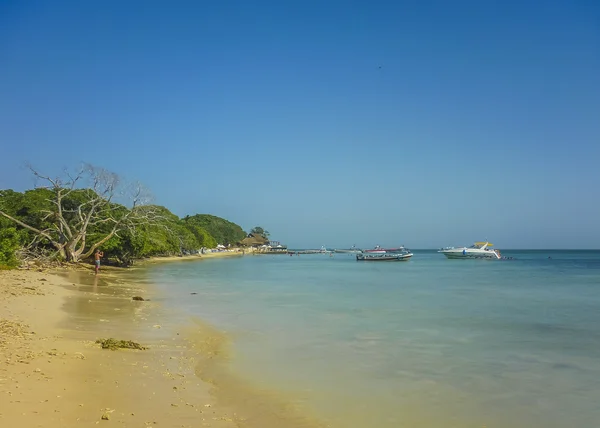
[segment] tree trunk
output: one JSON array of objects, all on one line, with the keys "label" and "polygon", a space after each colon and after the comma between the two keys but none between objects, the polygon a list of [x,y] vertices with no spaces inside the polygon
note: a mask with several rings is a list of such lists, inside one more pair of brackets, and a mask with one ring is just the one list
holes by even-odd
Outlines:
[{"label": "tree trunk", "polygon": [[71,243],[65,247],[64,252],[65,260],[68,262],[78,262],[79,260],[79,256],[78,258],[77,254],[72,247]]}]

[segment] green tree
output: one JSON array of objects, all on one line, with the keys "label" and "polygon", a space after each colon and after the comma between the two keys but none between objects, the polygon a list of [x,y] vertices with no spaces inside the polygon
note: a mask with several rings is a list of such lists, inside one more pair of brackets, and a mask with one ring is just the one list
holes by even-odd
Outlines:
[{"label": "green tree", "polygon": [[270,233],[259,226],[255,226],[257,227],[252,228],[250,232],[251,233],[255,235],[259,235],[265,238],[266,239],[268,239],[270,235]]},{"label": "green tree", "polygon": [[246,237],[246,234],[242,228],[238,225],[222,218],[216,216],[205,214],[198,214],[191,216],[187,216],[183,219],[186,223],[194,225],[203,229],[219,243],[225,245],[237,243]]},{"label": "green tree", "polygon": [[17,229],[13,223],[0,217],[0,268],[4,267],[8,267],[10,268],[18,266],[19,262],[15,252],[21,247],[21,237]]},{"label": "green tree", "polygon": [[[43,212],[51,208],[51,204],[46,200],[51,196],[51,192],[46,189],[40,189],[28,190],[23,193],[16,192],[9,189],[7,190],[0,190],[0,210],[11,216],[16,218],[40,230],[48,230],[52,224],[48,216]],[[34,233],[30,229],[24,228],[0,213],[0,218],[7,227],[14,227],[19,231],[19,235],[22,245],[29,247],[35,247],[43,250],[53,248],[47,240],[43,237]]]},{"label": "green tree", "polygon": [[[15,201],[19,198],[11,192],[0,204],[0,215],[32,233],[36,239],[52,246],[64,259],[75,262],[88,257],[99,247],[121,232],[134,229],[141,224],[153,223],[157,218],[152,209],[147,208],[148,197],[140,185],[122,186],[117,175],[106,170],[85,164],[74,176],[66,172],[62,177],[54,178],[42,175],[31,168],[32,173],[44,185],[39,188],[25,194],[21,204],[24,210],[15,211]],[[114,202],[119,197],[128,199],[129,207]],[[93,233],[94,239],[89,238]]]},{"label": "green tree", "polygon": [[136,259],[153,256],[172,255],[198,250],[203,247],[214,248],[218,243],[233,244],[245,238],[246,234],[240,226],[217,216],[199,214],[181,219],[164,207],[150,204],[140,186],[124,187],[116,174],[87,165],[74,175],[66,173],[60,178],[45,177],[32,169],[34,175],[43,185],[21,193],[10,190],[0,190],[0,264],[14,266],[17,262],[15,254],[19,247],[36,250],[37,255],[58,257],[75,262],[87,258],[99,247],[107,256],[123,265],[130,265]]},{"label": "green tree", "polygon": [[206,248],[215,248],[218,244],[215,238],[211,235],[203,228],[192,223],[193,222],[183,221],[183,223],[188,230],[193,233],[196,238],[199,248],[205,247]]},{"label": "green tree", "polygon": [[134,229],[125,231],[114,236],[103,245],[104,253],[119,260],[121,264],[128,265],[132,263],[134,259],[155,256],[161,256],[181,254],[182,252],[199,250],[200,246],[194,234],[188,229],[186,224],[166,208],[161,206],[152,205],[144,208],[152,211],[156,218],[155,222],[140,225]]}]

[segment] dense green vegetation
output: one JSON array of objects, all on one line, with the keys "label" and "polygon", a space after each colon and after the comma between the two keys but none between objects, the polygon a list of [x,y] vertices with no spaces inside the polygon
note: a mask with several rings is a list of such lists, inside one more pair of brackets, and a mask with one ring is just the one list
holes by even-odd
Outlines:
[{"label": "dense green vegetation", "polygon": [[187,224],[196,226],[204,229],[216,240],[218,244],[226,245],[238,243],[247,236],[246,232],[238,225],[222,218],[206,214],[196,214],[196,215],[184,217],[183,221]]},{"label": "dense green vegetation", "polygon": [[127,265],[136,259],[154,256],[164,256],[195,252],[202,248],[215,248],[217,244],[215,239],[207,231],[200,227],[183,221],[165,207],[159,206],[147,206],[159,215],[159,220],[140,224],[133,230],[127,230],[113,237],[102,245],[105,255],[116,259],[122,264]]},{"label": "dense green vegetation", "polygon": [[18,260],[16,256],[16,252],[21,246],[22,239],[18,230],[13,223],[6,219],[0,218],[0,268],[5,267],[14,267],[18,265]]},{"label": "dense green vegetation", "polygon": [[98,247],[106,256],[122,265],[129,265],[136,259],[153,256],[179,255],[196,252],[202,248],[215,248],[218,244],[235,244],[247,235],[239,225],[213,215],[199,214],[181,219],[164,207],[145,203],[138,188],[133,192],[129,206],[113,202],[123,194],[116,192],[118,182],[113,174],[90,167],[79,174],[94,185],[86,188],[79,187],[84,180],[48,180],[49,186],[20,192],[9,190],[0,190],[0,266],[13,267],[19,264],[17,253],[30,258],[56,259],[76,262],[88,259]]}]

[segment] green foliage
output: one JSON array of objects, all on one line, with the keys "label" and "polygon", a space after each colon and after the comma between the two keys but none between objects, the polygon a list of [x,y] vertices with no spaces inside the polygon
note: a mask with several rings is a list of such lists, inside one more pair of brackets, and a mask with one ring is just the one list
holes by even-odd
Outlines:
[{"label": "green foliage", "polygon": [[[131,208],[111,202],[104,198],[85,231],[83,238],[78,244],[83,251],[78,254],[88,253],[98,244],[106,257],[128,266],[136,259],[156,256],[177,255],[205,248],[214,248],[219,244],[235,244],[247,236],[239,225],[213,215],[199,214],[181,219],[164,207],[143,205]],[[64,253],[57,250],[57,243],[66,242],[65,227],[77,228],[82,222],[80,209],[98,201],[99,194],[91,189],[38,188],[20,193],[12,190],[0,190],[0,210],[7,215],[0,214],[0,268],[18,266],[16,250],[30,244],[47,254],[49,249],[58,256],[66,257]],[[124,218],[130,218],[134,209],[141,220],[113,233],[114,224]],[[60,204],[56,205],[57,192],[63,192]],[[261,230],[261,234],[269,236],[262,228],[254,228]]]},{"label": "green foliage", "polygon": [[10,221],[0,218],[0,266],[7,268],[12,268],[18,266],[19,262],[16,256],[16,252],[21,245],[22,236],[14,225]]},{"label": "green foliage", "polygon": [[207,231],[200,227],[180,219],[166,208],[161,206],[148,206],[143,209],[152,210],[158,214],[158,221],[138,226],[135,230],[123,232],[113,237],[101,246],[106,256],[116,258],[122,265],[130,265],[134,259],[156,256],[178,255],[184,252],[194,252],[203,247],[213,248],[217,245],[215,240]]},{"label": "green foliage", "polygon": [[150,253],[158,251],[164,254],[178,254],[183,251],[199,250],[200,246],[195,236],[177,216],[164,207],[160,206],[151,206],[150,208],[159,213],[160,222],[144,227],[145,235],[148,241],[152,243],[153,247],[146,250]]},{"label": "green foliage", "polygon": [[23,206],[23,193],[16,192],[11,189],[7,189],[5,190],[0,190],[0,209],[14,216],[18,210]]},{"label": "green foliage", "polygon": [[259,235],[265,238],[266,239],[268,239],[270,235],[270,233],[259,226],[255,226],[250,232],[250,233],[255,235]]},{"label": "green foliage", "polygon": [[192,222],[184,221],[183,223],[188,230],[194,235],[198,244],[200,248],[204,247],[209,248],[215,248],[218,244],[215,238],[211,235],[203,228],[194,224]]},{"label": "green foliage", "polygon": [[[51,192],[46,189],[39,189],[31,190],[21,193],[9,189],[7,190],[0,190],[0,209],[9,215],[34,227],[41,229],[48,229],[52,224],[48,221],[46,212],[52,209],[51,203],[47,200]],[[33,232],[0,215],[0,265],[7,267],[14,267],[18,265],[18,261],[16,255],[16,251],[27,243],[32,242],[36,236]],[[51,246],[47,240],[41,238],[37,240],[38,247],[45,248]]]},{"label": "green foliage", "polygon": [[217,243],[226,245],[230,244],[234,244],[240,241],[246,237],[246,232],[238,225],[222,218],[216,216],[205,214],[197,214],[193,216],[186,216],[183,220],[188,223],[201,228],[208,232],[217,242]]},{"label": "green foliage", "polygon": [[[78,231],[82,222],[80,215],[85,215],[85,205],[99,196],[92,189],[75,189],[71,190],[58,188],[51,189],[45,188],[38,188],[20,193],[9,190],[0,190],[0,210],[33,228],[44,232],[38,233],[13,222],[10,223],[19,229],[27,242],[33,242],[38,250],[51,250],[57,253],[57,244],[64,244],[67,240],[66,227],[70,227],[75,235]],[[109,233],[110,227],[115,224],[107,221],[101,221],[96,225],[92,225],[87,228],[84,238],[85,247],[89,248]],[[105,212],[110,210],[113,218],[117,219],[129,210],[125,207],[108,202],[103,208]],[[65,196],[61,199],[61,203],[57,204],[57,192],[62,192]],[[84,206],[82,213],[77,209]],[[108,215],[105,215],[103,219],[107,219]],[[9,221],[6,217],[1,217]]]},{"label": "green foliage", "polygon": [[[100,168],[85,164],[73,173],[67,171],[60,177],[45,176],[30,168],[36,178],[44,186],[25,192],[21,197],[15,192],[5,192],[6,200],[0,207],[0,214],[34,235],[36,250],[42,245],[47,245],[59,256],[68,261],[76,262],[91,256],[94,250],[120,232],[134,228],[142,222],[153,219],[152,211],[145,216],[140,215],[140,209],[149,198],[140,184],[121,188],[119,177],[115,174]],[[131,208],[113,203],[116,198],[127,200]]]},{"label": "green foliage", "polygon": [[[0,190],[0,209],[10,215],[37,229],[44,230],[52,227],[51,218],[48,213],[52,212],[53,207],[49,200],[52,196],[52,192],[47,189],[39,189],[29,190],[21,193],[10,190]],[[31,232],[22,228],[4,217],[1,219],[7,222],[6,225],[14,227],[21,231],[20,235],[20,239],[32,241],[35,235]],[[44,239],[40,239],[40,245],[49,246],[49,242]]]}]

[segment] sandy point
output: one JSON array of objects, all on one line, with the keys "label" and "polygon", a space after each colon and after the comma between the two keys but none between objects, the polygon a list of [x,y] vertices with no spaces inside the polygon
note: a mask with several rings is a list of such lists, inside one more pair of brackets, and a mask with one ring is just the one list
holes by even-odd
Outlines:
[{"label": "sandy point", "polygon": [[136,265],[142,266],[166,262],[189,261],[196,261],[208,259],[235,257],[241,257],[241,256],[253,254],[252,250],[235,248],[231,250],[198,254],[174,256],[153,257],[141,260]]}]

